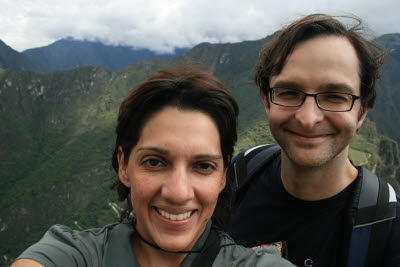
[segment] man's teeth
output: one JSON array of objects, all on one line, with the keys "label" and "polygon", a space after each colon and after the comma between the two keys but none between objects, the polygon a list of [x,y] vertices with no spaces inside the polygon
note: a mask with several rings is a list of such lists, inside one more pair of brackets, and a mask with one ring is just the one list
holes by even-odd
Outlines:
[{"label": "man's teeth", "polygon": [[165,211],[158,209],[159,213],[164,217],[171,220],[176,221],[183,220],[191,216],[191,212],[187,212],[182,214],[171,214]]}]

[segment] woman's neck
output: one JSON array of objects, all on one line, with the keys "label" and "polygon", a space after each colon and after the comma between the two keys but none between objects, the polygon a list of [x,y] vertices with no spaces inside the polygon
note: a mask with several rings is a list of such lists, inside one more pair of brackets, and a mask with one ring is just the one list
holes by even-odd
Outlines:
[{"label": "woman's neck", "polygon": [[173,266],[175,267],[180,265],[187,255],[183,253],[177,253],[165,252],[159,249],[151,247],[143,242],[137,235],[138,234],[133,234],[131,238],[131,244],[138,261],[142,267],[150,267],[167,266],[165,267]]}]

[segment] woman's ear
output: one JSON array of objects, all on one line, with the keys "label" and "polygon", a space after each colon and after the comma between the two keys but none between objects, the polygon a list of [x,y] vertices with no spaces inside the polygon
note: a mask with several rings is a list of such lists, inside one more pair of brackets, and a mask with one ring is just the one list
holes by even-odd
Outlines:
[{"label": "woman's ear", "polygon": [[224,173],[222,177],[220,190],[220,194],[222,192],[226,185],[227,173],[228,168],[225,168]]},{"label": "woman's ear", "polygon": [[117,160],[118,158],[118,173],[119,179],[123,185],[124,184],[126,187],[130,188],[130,181],[129,177],[127,173],[127,163],[125,163],[124,154],[120,145],[118,148]]}]

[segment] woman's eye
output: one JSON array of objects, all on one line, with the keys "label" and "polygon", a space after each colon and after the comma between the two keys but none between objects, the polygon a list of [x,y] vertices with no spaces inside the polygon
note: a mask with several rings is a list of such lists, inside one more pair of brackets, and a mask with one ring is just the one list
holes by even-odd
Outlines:
[{"label": "woman's eye", "polygon": [[157,167],[164,166],[164,165],[160,160],[156,159],[147,159],[149,160],[145,160],[144,163],[146,165],[152,167]]},{"label": "woman's eye", "polygon": [[196,165],[196,168],[202,171],[206,171],[209,172],[215,169],[215,168],[212,164],[206,163],[200,163]]}]

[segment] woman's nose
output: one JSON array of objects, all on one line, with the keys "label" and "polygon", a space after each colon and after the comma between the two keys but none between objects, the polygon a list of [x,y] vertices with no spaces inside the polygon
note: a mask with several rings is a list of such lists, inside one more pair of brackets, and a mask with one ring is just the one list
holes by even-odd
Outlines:
[{"label": "woman's nose", "polygon": [[165,182],[163,185],[162,192],[161,190],[162,197],[174,203],[179,204],[183,204],[194,197],[194,192],[190,176],[190,172],[187,168],[183,167],[175,167],[171,170],[171,174],[168,178],[167,176]]}]

